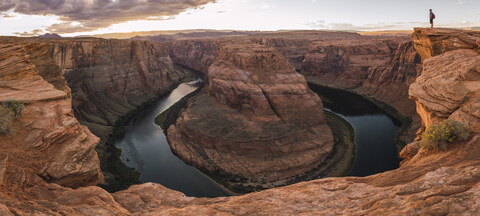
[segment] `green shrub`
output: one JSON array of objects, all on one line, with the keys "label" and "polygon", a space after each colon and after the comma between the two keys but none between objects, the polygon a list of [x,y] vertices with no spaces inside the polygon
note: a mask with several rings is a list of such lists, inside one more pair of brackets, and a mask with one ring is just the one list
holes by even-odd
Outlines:
[{"label": "green shrub", "polygon": [[6,108],[2,106],[0,106],[0,134],[9,134],[11,125],[14,118],[14,116],[13,112]]},{"label": "green shrub", "polygon": [[24,107],[23,103],[17,100],[10,99],[2,102],[3,106],[7,108],[12,111],[15,117],[19,116],[24,108]]},{"label": "green shrub", "polygon": [[437,150],[446,150],[447,144],[462,140],[466,140],[469,136],[469,132],[470,128],[466,125],[460,122],[452,120],[445,120],[440,123],[429,127],[428,127],[422,135],[421,138],[420,145],[428,149]]}]

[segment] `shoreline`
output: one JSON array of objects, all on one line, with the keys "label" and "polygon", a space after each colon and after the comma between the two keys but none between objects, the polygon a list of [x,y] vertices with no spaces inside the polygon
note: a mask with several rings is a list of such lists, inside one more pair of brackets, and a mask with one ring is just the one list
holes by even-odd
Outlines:
[{"label": "shoreline", "polygon": [[181,84],[190,81],[195,75],[195,73],[190,71],[185,73],[183,77],[170,87],[167,91],[152,98],[137,106],[126,114],[118,119],[114,124],[112,132],[105,141],[106,153],[100,162],[102,173],[107,173],[110,175],[105,175],[105,182],[97,185],[111,193],[127,189],[131,186],[134,185],[142,184],[141,177],[141,173],[134,168],[129,167],[122,162],[120,158],[122,151],[116,147],[116,142],[125,136],[125,128],[129,122],[147,108],[154,105],[162,98],[169,94]]}]

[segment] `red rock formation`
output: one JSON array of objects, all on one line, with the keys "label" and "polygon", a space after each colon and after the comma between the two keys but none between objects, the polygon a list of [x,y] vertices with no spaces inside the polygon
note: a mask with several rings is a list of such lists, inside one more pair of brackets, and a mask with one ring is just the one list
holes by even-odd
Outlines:
[{"label": "red rock formation", "polygon": [[216,57],[218,43],[214,40],[210,39],[197,39],[199,40],[191,39],[187,39],[185,40],[178,40],[173,42],[169,45],[170,49],[170,55],[172,59],[175,63],[180,65],[206,74],[210,66],[214,61]]},{"label": "red rock formation", "polygon": [[451,29],[444,29],[440,28],[430,29],[416,28],[412,37],[413,42],[414,40],[415,47],[422,59],[425,60],[431,57],[439,55],[452,50],[463,49],[480,49],[480,42],[479,35],[478,31],[467,31]]},{"label": "red rock formation", "polygon": [[[419,53],[424,53],[424,70],[422,74],[410,88],[410,96],[416,101],[417,107],[417,111],[422,118],[423,126],[427,127],[442,120],[449,118],[455,119],[464,122],[468,122],[475,132],[480,132],[480,115],[479,110],[480,94],[480,46],[476,49],[463,49],[468,48],[475,47],[474,41],[480,41],[480,33],[474,32],[456,30],[440,29],[431,30],[425,29],[416,29],[413,35],[415,39]],[[432,55],[436,57],[428,57]],[[448,51],[457,48],[453,51]]]},{"label": "red rock formation", "polygon": [[302,63],[308,53],[310,44],[315,41],[323,40],[348,39],[358,38],[362,37],[357,33],[339,32],[312,31],[289,31],[285,32],[264,34],[251,35],[247,37],[251,42],[275,48],[276,50],[289,60],[290,64],[295,67],[296,70],[300,72],[302,67]]},{"label": "red rock formation", "polygon": [[303,77],[294,70],[287,60],[273,49],[263,46],[243,42],[222,45],[215,62],[210,66],[207,76],[207,83],[204,91],[206,95],[201,95],[193,99],[188,108],[180,117],[176,124],[168,129],[168,139],[173,151],[181,158],[188,163],[212,173],[216,172],[249,179],[242,185],[271,187],[284,184],[285,180],[315,168],[328,156],[333,146],[332,134],[326,123],[320,98],[309,90]]},{"label": "red rock formation", "polygon": [[223,37],[223,34],[218,34],[218,36],[212,36],[201,38],[191,38],[173,37],[164,36],[171,39],[166,40],[163,36],[139,38],[140,39],[146,39],[154,41],[171,41],[167,44],[170,48],[170,55],[175,63],[201,72],[206,74],[210,66],[214,61],[217,54],[217,48],[223,43],[230,43],[236,41],[246,41],[275,48],[280,53],[287,58],[291,65],[293,65],[297,71],[301,71],[302,62],[307,54],[310,44],[315,41],[322,40],[328,40],[354,38],[360,38],[361,36],[355,33],[341,32],[305,31],[290,31],[278,33],[265,33],[251,34],[247,36]]},{"label": "red rock formation", "polygon": [[366,95],[394,107],[402,114],[411,118],[413,121],[407,132],[401,136],[401,140],[408,143],[413,140],[416,131],[420,125],[420,119],[415,111],[415,106],[413,101],[408,99],[408,86],[415,81],[421,71],[421,61],[411,42],[405,37],[388,37],[368,36],[370,37],[356,38],[345,40],[328,40],[315,42],[311,45],[310,50],[305,59],[302,66],[302,73],[308,76],[307,80],[316,83],[323,85],[327,85],[339,88],[346,88],[363,95]]},{"label": "red rock formation", "polygon": [[[179,81],[183,74],[174,67],[165,47],[160,44],[146,41],[112,40],[98,39],[81,39],[77,40],[54,40],[50,42],[51,49],[50,54],[55,62],[62,70],[72,90],[73,104],[75,115],[78,119],[104,141],[108,138],[117,120],[143,103],[166,92]],[[97,149],[101,155],[104,148],[101,144]]]},{"label": "red rock formation", "polygon": [[[25,108],[21,114],[13,123],[11,135],[0,135],[1,154],[3,159],[2,186],[9,191],[13,191],[21,187],[27,187],[45,181],[71,187],[76,187],[88,185],[95,185],[103,180],[97,155],[94,149],[99,140],[85,127],[80,125],[73,116],[71,105],[70,89],[58,80],[63,80],[57,70],[45,70],[55,68],[55,64],[48,67],[48,62],[36,65],[40,55],[48,55],[48,45],[44,44],[31,45],[0,44],[0,101],[11,99],[19,100],[25,104]],[[54,86],[43,79],[42,74],[52,82],[58,84]],[[56,74],[57,78],[53,78]]]},{"label": "red rock formation", "polygon": [[342,39],[338,40],[334,40],[316,41],[310,46],[309,51],[303,62],[302,69],[302,74],[319,77],[323,80],[328,81],[334,81],[336,84],[347,87],[360,87],[369,75],[369,68],[381,66],[385,66],[393,52],[395,51],[402,39],[398,37],[379,38],[373,37],[366,37],[364,38],[357,38],[346,40]]}]

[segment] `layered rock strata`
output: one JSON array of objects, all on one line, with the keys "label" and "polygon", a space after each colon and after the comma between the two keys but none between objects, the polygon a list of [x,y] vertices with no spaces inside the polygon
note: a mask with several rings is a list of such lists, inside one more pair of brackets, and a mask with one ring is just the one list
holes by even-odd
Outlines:
[{"label": "layered rock strata", "polygon": [[175,63],[194,70],[206,74],[210,66],[214,61],[217,55],[218,43],[215,39],[187,39],[185,40],[177,40],[169,44],[169,53],[172,59]]},{"label": "layered rock strata", "polygon": [[427,29],[416,29],[413,35],[416,43],[416,47],[419,53],[423,53],[424,63],[424,70],[422,74],[410,88],[410,97],[416,101],[417,111],[422,118],[424,128],[445,119],[452,119],[464,122],[468,122],[473,131],[477,133],[480,131],[480,48],[477,43],[480,41],[480,33],[465,31],[445,29],[425,30]]},{"label": "layered rock strata", "polygon": [[[44,181],[71,187],[78,187],[88,185],[95,185],[104,180],[101,172],[97,155],[94,149],[99,139],[77,121],[73,115],[71,106],[72,102],[70,91],[59,71],[61,70],[49,61],[45,61],[43,57],[48,56],[49,46],[45,44],[7,44],[1,43],[0,48],[0,102],[12,99],[24,103],[25,107],[20,116],[15,119],[12,124],[10,134],[0,136],[2,164],[1,179],[2,186],[5,190],[13,192],[20,187],[29,187]],[[53,85],[46,81],[50,81]]]},{"label": "layered rock strata", "polygon": [[[174,66],[168,54],[167,50],[163,45],[146,41],[91,39],[80,39],[76,40],[56,40],[50,43],[50,55],[56,64],[62,69],[72,91],[73,105],[76,117],[105,142],[112,132],[113,127],[120,118],[140,105],[165,93],[183,77],[183,72]],[[101,144],[97,149],[102,157],[104,148]]]},{"label": "layered rock strata", "polygon": [[374,37],[362,37],[364,38],[344,39],[317,41],[312,43],[302,65],[302,74],[319,77],[324,80],[335,81],[336,84],[351,88],[361,86],[368,76],[370,68],[385,66],[389,60],[393,52],[395,52],[401,42],[408,40],[407,38],[395,37],[380,38]]},{"label": "layered rock strata", "polygon": [[368,96],[394,107],[397,110],[403,115],[407,116],[413,120],[407,131],[400,136],[401,141],[408,143],[415,137],[415,133],[420,126],[420,119],[415,110],[415,103],[408,99],[408,87],[421,73],[421,59],[416,51],[412,42],[402,36],[396,37],[373,36],[363,38],[331,41],[320,41],[312,43],[310,50],[302,64],[302,73],[308,76],[308,81],[320,84],[339,88],[348,89],[357,93]]},{"label": "layered rock strata", "polygon": [[326,123],[320,98],[309,90],[303,77],[294,70],[287,60],[272,48],[244,42],[239,42],[222,46],[215,61],[209,68],[204,93],[194,98],[190,103],[186,111],[181,114],[176,124],[168,129],[168,139],[173,151],[186,162],[211,173],[242,178],[241,184],[254,187],[259,186],[268,188],[277,185],[285,184],[286,180],[316,167],[329,155],[333,146],[333,136]]},{"label": "layered rock strata", "polygon": [[[217,54],[217,48],[224,43],[231,43],[237,41],[246,41],[275,48],[275,50],[283,55],[297,71],[301,70],[303,60],[308,53],[310,44],[315,41],[324,40],[332,40],[362,38],[359,34],[354,33],[342,32],[303,31],[289,31],[278,33],[263,33],[253,34],[246,36],[238,36],[221,37],[222,35],[199,38],[175,38],[165,44],[170,47],[170,55],[175,63],[181,65],[191,68],[206,74],[210,66],[214,61]],[[156,41],[162,36],[153,37],[141,38]]]},{"label": "layered rock strata", "polygon": [[448,29],[438,28],[427,30],[429,29],[416,28],[412,37],[415,47],[422,59],[425,60],[431,57],[439,55],[449,51],[461,49],[480,49],[480,42],[479,35],[478,31],[467,31],[452,29]]},{"label": "layered rock strata", "polygon": [[236,41],[247,41],[272,47],[289,60],[296,70],[307,76],[308,81],[323,85],[329,85],[334,87],[352,90],[360,94],[369,96],[388,104],[398,110],[402,115],[407,116],[413,120],[409,129],[401,138],[405,143],[414,139],[415,133],[420,126],[420,119],[415,111],[415,103],[408,99],[408,87],[421,72],[421,59],[415,50],[409,36],[363,36],[353,33],[306,31],[293,31],[288,32],[260,34],[238,37],[221,37],[205,39],[180,39],[169,43],[170,53],[174,62],[196,70],[206,74],[208,69],[217,56],[217,48],[223,44],[232,43]]}]

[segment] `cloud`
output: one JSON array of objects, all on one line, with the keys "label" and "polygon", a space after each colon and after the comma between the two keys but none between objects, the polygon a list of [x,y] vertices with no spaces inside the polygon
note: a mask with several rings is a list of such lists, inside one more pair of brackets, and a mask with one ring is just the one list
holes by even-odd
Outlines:
[{"label": "cloud", "polygon": [[311,22],[310,22],[305,25],[315,28],[325,28],[327,27],[326,22],[325,20],[319,20]]},{"label": "cloud", "polygon": [[317,0],[312,0],[312,4],[315,4]]},{"label": "cloud", "polygon": [[[312,28],[319,29],[335,30],[344,31],[373,31],[396,30],[411,30],[415,27],[422,27],[429,26],[429,23],[425,22],[396,22],[386,23],[382,22],[370,24],[360,25],[355,25],[351,23],[328,23],[323,20],[317,20],[319,21],[310,22],[306,24],[308,26]],[[455,23],[444,23],[434,24],[438,27],[453,28],[463,28],[476,26],[479,24],[476,22],[466,20],[461,22]]]},{"label": "cloud", "polygon": [[13,34],[24,37],[31,37],[40,35],[46,33],[42,30],[40,29],[36,29],[30,32],[17,32],[13,33]]},{"label": "cloud", "polygon": [[15,15],[6,13],[1,16],[4,18],[12,18],[17,17]]},{"label": "cloud", "polygon": [[[53,25],[47,28],[48,31],[55,31],[51,33],[70,33],[75,30],[82,31],[90,31],[111,26],[113,24],[136,20],[143,20],[151,18],[164,17],[171,17],[192,8],[201,9],[205,4],[214,3],[218,0],[0,0],[0,12],[11,10],[17,13],[32,15],[58,15],[63,23]],[[72,25],[73,22],[77,22],[81,25]]]},{"label": "cloud", "polygon": [[466,0],[457,0],[457,3],[458,5],[462,5],[466,3]]},{"label": "cloud", "polygon": [[366,31],[389,30],[395,30],[410,29],[415,26],[421,26],[426,23],[418,22],[399,22],[385,23],[381,22],[372,24],[359,25],[355,25],[351,23],[327,23],[323,20],[320,20],[308,23],[307,22],[307,26],[314,28],[326,29],[333,30],[358,31]]}]

